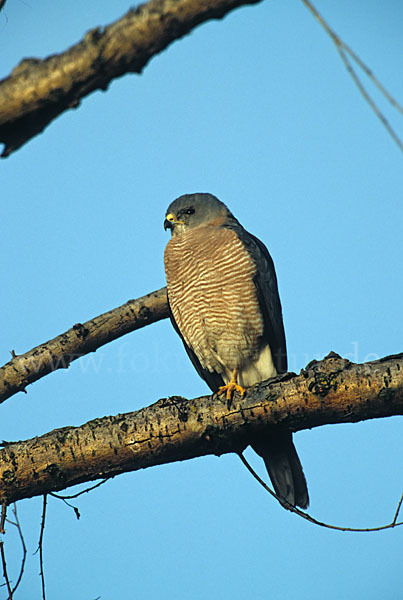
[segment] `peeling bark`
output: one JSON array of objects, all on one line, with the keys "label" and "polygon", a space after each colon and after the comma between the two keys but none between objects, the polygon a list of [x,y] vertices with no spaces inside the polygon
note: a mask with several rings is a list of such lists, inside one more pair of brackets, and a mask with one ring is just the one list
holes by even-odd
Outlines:
[{"label": "peeling bark", "polygon": [[129,11],[124,17],[104,28],[98,27],[88,32],[82,40],[63,53],[50,56],[45,59],[28,58],[24,60],[14,69],[9,77],[0,81],[0,140],[5,146],[1,156],[6,157],[44,129],[50,122],[67,109],[77,107],[82,98],[98,89],[106,90],[112,80],[129,72],[141,73],[151,57],[165,49],[169,44],[185,35],[198,25],[210,19],[218,19],[241,5],[257,3],[261,0],[152,0]]},{"label": "peeling bark", "polygon": [[322,361],[313,361],[298,375],[289,373],[249,388],[244,398],[235,397],[230,406],[224,398],[214,395],[189,400],[179,397],[162,399],[150,406],[135,412],[93,420],[80,427],[66,427],[26,441],[8,444],[0,450],[0,502],[10,503],[20,499],[57,491],[72,485],[160,464],[206,455],[242,451],[257,432],[265,429],[269,436],[271,427],[282,427],[296,431],[332,423],[354,422],[366,419],[403,414],[403,354],[387,357],[378,361],[357,365],[331,353]]},{"label": "peeling bark", "polygon": [[0,403],[19,391],[26,391],[26,386],[34,382],[53,371],[62,368],[68,368],[71,362],[90,352],[94,352],[98,348],[130,332],[168,317],[166,287],[135,300],[131,300],[119,307],[94,318],[82,324],[78,323],[64,333],[34,348],[25,354],[17,355],[12,351],[12,360],[0,368]]}]

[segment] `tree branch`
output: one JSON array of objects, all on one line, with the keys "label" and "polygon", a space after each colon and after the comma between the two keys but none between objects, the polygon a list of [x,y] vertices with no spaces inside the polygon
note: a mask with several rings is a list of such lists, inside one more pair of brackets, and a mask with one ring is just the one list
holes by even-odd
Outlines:
[{"label": "tree branch", "polygon": [[82,324],[78,323],[64,333],[34,348],[25,354],[17,355],[12,351],[12,360],[0,368],[0,403],[19,391],[26,391],[26,386],[38,380],[51,372],[61,368],[68,368],[71,362],[90,352],[94,352],[97,348],[130,332],[168,317],[166,287],[135,300],[131,300],[119,307],[94,318]]},{"label": "tree branch", "polygon": [[135,412],[93,420],[80,427],[66,427],[27,441],[7,444],[0,451],[0,502],[10,503],[23,498],[41,495],[80,483],[152,466],[212,454],[219,455],[230,452],[241,452],[257,432],[275,426],[281,426],[295,431],[332,423],[354,422],[366,419],[403,414],[403,354],[389,357],[374,362],[356,365],[331,352],[323,361],[310,363],[299,375],[289,373],[249,388],[245,398],[236,397],[229,407],[225,399],[214,395],[189,400],[179,397],[164,398],[152,405]]},{"label": "tree branch", "polygon": [[381,531],[403,525],[403,521],[398,522],[398,518],[403,501],[403,493],[401,496],[397,505],[393,519],[387,524],[374,527],[358,528],[334,525],[320,521],[314,518],[306,512],[301,510],[294,506],[288,504],[284,505],[284,501],[262,480],[242,454],[240,454],[239,457],[244,465],[251,474],[266,491],[280,502],[287,509],[308,521],[318,526],[334,530],[349,532],[361,532],[365,533],[372,532]]},{"label": "tree branch", "polygon": [[123,18],[103,28],[98,27],[88,32],[80,42],[63,53],[50,56],[45,59],[25,59],[13,70],[10,76],[0,82],[0,142],[6,144],[1,157],[6,157],[44,129],[50,122],[67,109],[77,107],[83,97],[98,89],[106,90],[111,80],[129,72],[140,73],[153,55],[159,53],[175,40],[181,38],[204,21],[221,18],[233,9],[246,4],[254,4],[261,0],[152,0],[129,11]]}]

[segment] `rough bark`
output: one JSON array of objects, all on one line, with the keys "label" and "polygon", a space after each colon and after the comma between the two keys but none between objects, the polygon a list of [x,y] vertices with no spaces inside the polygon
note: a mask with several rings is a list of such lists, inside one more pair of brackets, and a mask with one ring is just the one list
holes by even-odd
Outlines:
[{"label": "rough bark", "polygon": [[131,300],[119,307],[94,318],[82,324],[78,323],[64,333],[34,348],[25,354],[17,355],[12,351],[12,360],[0,368],[0,403],[19,391],[25,391],[26,386],[55,370],[68,367],[71,362],[111,341],[116,339],[130,332],[160,320],[168,316],[166,287],[135,300]]},{"label": "rough bark", "polygon": [[331,423],[355,422],[361,420],[403,414],[403,354],[360,365],[354,364],[332,353],[322,361],[310,363],[298,376],[292,373],[261,383],[248,390],[244,399],[236,396],[230,406],[224,398],[213,395],[189,400],[179,397],[166,398],[136,412],[93,420],[80,427],[66,427],[27,441],[7,444],[0,451],[0,501],[8,503],[24,498],[59,490],[78,483],[116,475],[120,473],[165,463],[211,454],[220,454],[243,449],[256,432],[266,428],[269,435],[270,427],[284,427],[295,431]]},{"label": "rough bark", "polygon": [[0,82],[0,142],[6,144],[1,157],[6,157],[44,129],[50,122],[67,109],[77,107],[81,99],[95,90],[106,90],[111,80],[129,72],[140,73],[151,57],[165,49],[171,42],[182,37],[198,25],[210,19],[219,19],[238,6],[257,3],[261,0],[152,0],[129,11],[123,18],[104,28],[98,27],[88,32],[83,40],[63,53],[50,56],[43,60],[32,58],[23,60],[12,72],[10,76]]}]

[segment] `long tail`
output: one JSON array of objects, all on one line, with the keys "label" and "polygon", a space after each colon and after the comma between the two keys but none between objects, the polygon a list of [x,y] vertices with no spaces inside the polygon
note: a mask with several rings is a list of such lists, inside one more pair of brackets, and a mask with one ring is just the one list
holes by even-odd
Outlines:
[{"label": "long tail", "polygon": [[[263,458],[265,464],[276,494],[286,502],[294,506],[299,506],[304,509],[308,507],[309,503],[309,498],[306,480],[303,471],[301,463],[292,440],[292,433],[287,431],[271,431],[254,439],[251,445],[255,452]],[[283,505],[287,508],[287,504]]]}]

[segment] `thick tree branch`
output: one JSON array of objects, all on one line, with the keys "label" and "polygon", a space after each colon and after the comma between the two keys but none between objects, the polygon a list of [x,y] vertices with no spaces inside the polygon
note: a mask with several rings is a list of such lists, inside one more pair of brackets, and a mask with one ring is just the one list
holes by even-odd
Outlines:
[{"label": "thick tree branch", "polygon": [[80,427],[66,427],[27,441],[7,444],[0,450],[0,502],[10,503],[17,500],[59,490],[72,485],[150,466],[211,454],[218,455],[232,451],[241,452],[256,432],[275,426],[282,426],[295,431],[331,423],[353,422],[372,418],[403,414],[403,354],[389,357],[370,363],[356,365],[332,353],[326,359],[312,362],[297,376],[293,372],[251,387],[244,398],[235,397],[230,407],[222,397],[208,396],[190,400],[178,397],[163,399],[136,412],[93,420]]},{"label": "thick tree branch", "polygon": [[1,157],[6,157],[44,129],[50,122],[67,109],[77,107],[81,99],[95,90],[106,90],[111,80],[129,72],[140,73],[151,57],[165,49],[171,42],[182,37],[198,25],[210,19],[219,19],[238,6],[256,3],[261,0],[151,0],[149,2],[129,11],[123,18],[104,28],[98,27],[88,32],[82,41],[61,54],[50,56],[43,60],[29,58],[22,61],[13,71],[10,76],[0,82],[0,142],[6,144]]},{"label": "thick tree branch", "polygon": [[12,351],[12,360],[0,368],[0,403],[19,391],[25,391],[26,386],[55,370],[68,367],[71,362],[111,341],[116,339],[130,332],[160,320],[168,316],[166,287],[135,300],[131,300],[119,307],[92,319],[83,324],[79,323],[64,333],[34,348],[25,354],[17,355]]}]

